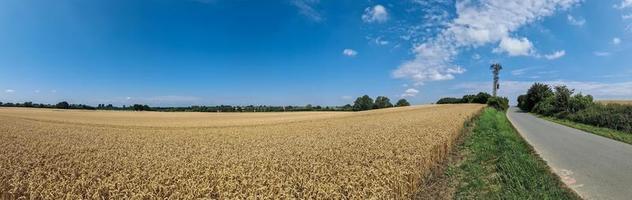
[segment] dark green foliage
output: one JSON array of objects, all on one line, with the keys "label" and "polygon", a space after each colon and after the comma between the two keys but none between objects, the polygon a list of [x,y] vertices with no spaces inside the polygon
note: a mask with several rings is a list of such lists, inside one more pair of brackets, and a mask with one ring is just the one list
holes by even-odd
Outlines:
[{"label": "dark green foliage", "polygon": [[[593,103],[593,96],[580,94],[571,96],[575,90],[569,89],[563,85],[555,87],[554,94],[547,85],[536,83],[528,90],[527,98],[521,97],[518,98],[520,108],[524,110],[528,110],[535,113],[547,116],[552,116],[561,119],[566,119],[575,122],[600,127],[604,127],[623,132],[632,133],[632,105],[609,104],[605,105]],[[532,108],[528,109],[529,104],[535,104]]]},{"label": "dark green foliage", "polygon": [[554,104],[555,100],[556,99],[552,96],[549,97],[544,99],[544,100],[537,102],[533,109],[532,108],[532,112],[547,116],[553,116],[553,114],[555,114],[557,109],[556,109]]},{"label": "dark green foliage", "polygon": [[489,94],[484,92],[479,92],[474,98],[471,103],[473,103],[486,104],[488,99],[493,96]]},{"label": "dark green foliage", "polygon": [[359,97],[354,101],[353,110],[356,111],[360,111],[373,109],[373,105],[374,103],[373,99],[368,96],[369,95],[365,95],[361,97]]},{"label": "dark green foliage", "polygon": [[554,86],[555,91],[554,95],[555,99],[553,103],[556,112],[569,112],[569,100],[571,99],[571,95],[574,93],[574,89],[569,89],[564,85]]},{"label": "dark green foliage", "polygon": [[378,109],[385,108],[393,107],[393,104],[391,103],[389,98],[384,96],[378,96],[375,101],[374,106],[374,108]]},{"label": "dark green foliage", "polygon": [[55,107],[61,109],[69,109],[70,107],[69,103],[65,101],[64,101],[57,103]]},{"label": "dark green foliage", "polygon": [[464,95],[462,98],[462,103],[473,103],[473,102],[476,97],[476,95]]},{"label": "dark green foliage", "polygon": [[554,95],[553,91],[551,89],[548,85],[540,83],[535,83],[527,92],[527,96],[526,103],[524,107],[528,109],[523,111],[531,112],[537,103],[545,99]]},{"label": "dark green foliage", "polygon": [[575,95],[569,100],[569,110],[571,113],[575,113],[581,110],[583,110],[593,105],[593,97],[590,95],[585,95],[585,96],[580,93]]},{"label": "dark green foliage", "polygon": [[518,105],[519,108],[524,111],[529,111],[529,108],[527,106],[527,95],[525,94],[523,95],[521,95],[517,97]]},{"label": "dark green foliage", "polygon": [[401,99],[399,100],[398,100],[395,106],[398,107],[410,106],[410,103],[405,99]]},{"label": "dark green foliage", "polygon": [[487,105],[500,111],[504,111],[508,109],[509,107],[509,100],[505,97],[490,97],[487,102]]},{"label": "dark green foliage", "polygon": [[469,102],[464,102],[463,99],[451,97],[444,97],[446,98],[442,98],[437,101],[436,104],[454,104],[467,103]]},{"label": "dark green foliage", "polygon": [[492,97],[490,94],[484,92],[480,92],[476,95],[465,95],[461,98],[447,97],[442,98],[437,101],[436,104],[450,104],[469,103],[473,103],[486,104],[489,98]]},{"label": "dark green foliage", "polygon": [[600,127],[605,127],[629,133],[632,133],[632,105],[609,104],[605,105],[599,104],[593,104],[585,109],[579,111],[575,113],[570,114],[565,118],[576,122],[597,126]]}]

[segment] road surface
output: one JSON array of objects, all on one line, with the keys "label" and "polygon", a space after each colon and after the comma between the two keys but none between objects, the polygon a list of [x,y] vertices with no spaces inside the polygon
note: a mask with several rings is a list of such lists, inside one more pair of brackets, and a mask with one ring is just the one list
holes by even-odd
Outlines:
[{"label": "road surface", "polygon": [[520,111],[516,108],[510,108],[507,115],[512,123],[524,138],[534,147],[536,151],[562,179],[569,186],[585,199],[632,199],[632,145],[624,143],[554,123]]}]

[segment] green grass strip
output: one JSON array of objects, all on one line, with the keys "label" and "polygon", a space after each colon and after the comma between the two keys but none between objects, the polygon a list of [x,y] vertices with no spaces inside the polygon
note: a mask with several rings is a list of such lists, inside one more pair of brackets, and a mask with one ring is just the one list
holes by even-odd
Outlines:
[{"label": "green grass strip", "polygon": [[581,130],[598,135],[608,138],[623,142],[628,144],[632,144],[632,134],[607,128],[594,126],[571,121],[569,120],[554,118],[556,117],[538,116],[541,118],[560,124]]},{"label": "green grass strip", "polygon": [[458,181],[455,199],[580,199],[576,194],[564,186],[556,175],[551,173],[545,162],[538,157],[527,143],[519,136],[506,117],[504,113],[487,107],[475,122],[475,128],[465,136],[464,144],[459,147],[459,153],[462,158],[461,162],[449,167],[447,171],[448,176]]}]

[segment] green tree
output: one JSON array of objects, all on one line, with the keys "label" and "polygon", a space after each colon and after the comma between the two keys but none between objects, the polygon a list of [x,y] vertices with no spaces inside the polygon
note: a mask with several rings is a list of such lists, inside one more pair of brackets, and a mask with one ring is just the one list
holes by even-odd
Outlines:
[{"label": "green tree", "polygon": [[568,112],[569,110],[569,102],[571,98],[571,96],[574,92],[574,89],[570,89],[568,88],[564,85],[554,86],[555,92],[555,100],[553,105],[555,106],[557,112]]},{"label": "green tree", "polygon": [[69,109],[70,107],[69,103],[65,101],[64,101],[57,103],[55,107],[61,109]]},{"label": "green tree", "polygon": [[369,95],[365,95],[361,97],[358,97],[354,102],[353,109],[354,111],[358,111],[369,110],[373,108],[374,101],[373,100],[373,99],[368,96]]},{"label": "green tree", "polygon": [[401,99],[399,100],[398,100],[395,106],[398,107],[410,106],[410,103],[405,99]]},{"label": "green tree", "polygon": [[533,111],[533,109],[537,103],[544,100],[545,99],[554,95],[553,91],[551,89],[548,85],[540,83],[534,83],[529,89],[527,92],[527,96],[525,108],[527,108],[529,112]]},{"label": "green tree", "polygon": [[476,95],[464,95],[462,98],[462,103],[472,103],[476,97]]},{"label": "green tree", "polygon": [[384,96],[378,96],[375,101],[375,102],[374,106],[378,109],[385,108],[393,107],[393,104],[391,103],[389,98]]},{"label": "green tree", "polygon": [[472,102],[473,103],[486,104],[489,98],[493,96],[489,94],[484,92],[479,92],[475,97]]},{"label": "green tree", "polygon": [[529,109],[527,106],[527,95],[525,94],[518,96],[517,100],[518,102],[518,106],[521,110],[526,111],[527,111],[528,113]]}]

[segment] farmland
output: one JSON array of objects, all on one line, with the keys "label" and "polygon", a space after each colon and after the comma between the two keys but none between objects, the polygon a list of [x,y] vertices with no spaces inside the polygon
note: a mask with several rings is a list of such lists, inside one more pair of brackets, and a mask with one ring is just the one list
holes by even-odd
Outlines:
[{"label": "farmland", "polygon": [[598,102],[604,104],[615,104],[628,105],[632,105],[632,100],[600,100],[596,102]]},{"label": "farmland", "polygon": [[447,153],[462,130],[464,123],[482,109],[481,104],[415,106],[359,112],[233,113],[168,113],[146,112],[76,111],[40,109],[0,108],[0,190],[2,199],[11,199],[20,197],[54,199],[69,198],[188,198],[320,198],[330,199],[346,198],[359,199],[369,197],[383,199],[412,197],[418,189],[421,180]]}]

